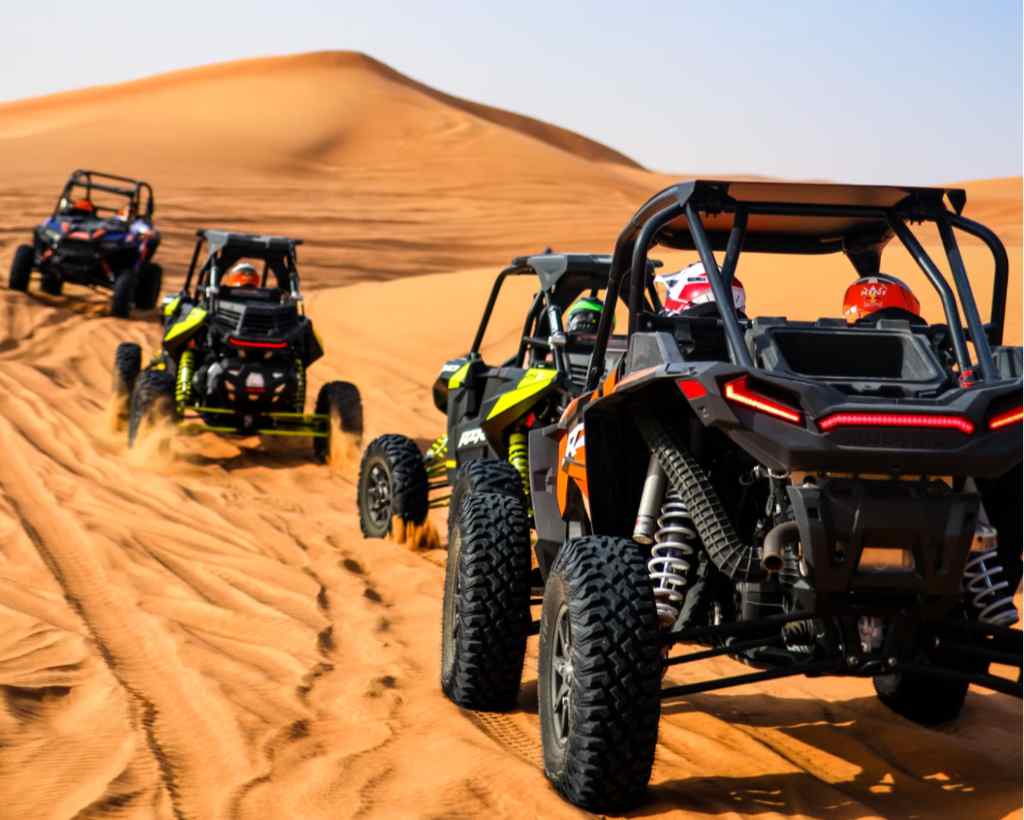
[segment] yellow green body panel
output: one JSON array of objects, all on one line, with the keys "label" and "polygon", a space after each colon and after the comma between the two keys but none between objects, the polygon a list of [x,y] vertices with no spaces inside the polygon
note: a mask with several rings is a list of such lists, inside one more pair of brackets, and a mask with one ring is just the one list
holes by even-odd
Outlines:
[{"label": "yellow green body panel", "polygon": [[449,390],[453,390],[462,386],[469,371],[470,362],[466,362],[449,378],[448,383]]},{"label": "yellow green body panel", "polygon": [[206,319],[208,314],[205,309],[194,307],[186,316],[171,326],[167,331],[164,337],[164,342],[168,343],[187,335],[202,325]]},{"label": "yellow green body panel", "polygon": [[490,422],[495,420],[514,409],[525,410],[524,403],[530,403],[551,386],[557,375],[557,371],[553,369],[541,368],[530,368],[516,385],[516,387],[500,396],[491,409],[487,416],[486,421]]}]

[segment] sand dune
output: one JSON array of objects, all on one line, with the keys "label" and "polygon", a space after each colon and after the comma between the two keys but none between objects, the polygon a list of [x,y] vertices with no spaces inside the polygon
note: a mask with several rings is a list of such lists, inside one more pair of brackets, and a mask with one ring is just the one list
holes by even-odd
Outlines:
[{"label": "sand dune", "polygon": [[[109,319],[103,296],[71,287],[61,299],[0,291],[0,778],[0,817],[162,818],[580,816],[549,789],[540,771],[534,640],[518,711],[500,716],[463,713],[440,696],[438,638],[443,554],[359,537],[350,464],[333,473],[312,463],[306,445],[262,450],[209,437],[174,439],[170,459],[154,451],[128,452],[106,422],[111,357],[119,340],[158,343],[153,317]],[[426,440],[441,430],[428,390],[442,360],[465,351],[494,273],[513,255],[550,241],[562,247],[608,249],[626,216],[664,180],[575,135],[445,97],[360,56],[314,55],[200,69],[136,83],[0,106],[0,149],[4,172],[0,267],[47,205],[66,166],[130,160],[154,180],[171,238],[162,256],[174,282],[188,230],[206,221],[306,234],[310,278],[321,286],[307,304],[329,350],[312,372],[314,383],[345,377],[362,387],[370,436],[395,429]],[[934,732],[911,726],[882,708],[864,681],[792,680],[667,703],[650,797],[638,816],[949,816],[1001,817],[1020,813],[1020,703],[973,692],[960,724]],[[758,312],[833,316],[849,272],[835,259],[795,264],[782,280],[776,262],[749,257],[742,275]],[[969,212],[992,224],[1008,242],[1013,273],[1011,338],[1020,343],[1020,178],[969,183]],[[236,126],[215,111],[241,95],[271,99],[276,125],[261,124],[237,151],[212,152]],[[511,293],[488,338],[490,356],[511,343],[527,293]],[[678,683],[737,668],[726,659],[673,676]],[[909,262],[893,250],[893,272]]]}]

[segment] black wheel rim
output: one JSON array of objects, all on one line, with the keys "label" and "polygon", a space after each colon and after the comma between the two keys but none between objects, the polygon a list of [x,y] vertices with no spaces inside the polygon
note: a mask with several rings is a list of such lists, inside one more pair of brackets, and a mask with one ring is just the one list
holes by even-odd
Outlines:
[{"label": "black wheel rim", "polygon": [[387,528],[390,523],[392,508],[392,500],[390,476],[384,465],[380,463],[374,463],[371,468],[368,475],[366,495],[369,516],[374,525],[379,528]]},{"label": "black wheel rim", "polygon": [[459,605],[459,597],[461,588],[459,576],[459,569],[460,535],[457,527],[452,534],[449,545],[449,556],[448,571],[454,575],[449,588],[450,593],[444,602],[444,618],[445,632],[442,643],[442,667],[443,673],[446,677],[450,674],[455,658],[455,647],[459,636],[461,624],[461,617]]},{"label": "black wheel rim", "polygon": [[563,605],[558,614],[554,630],[551,660],[551,673],[549,679],[549,693],[552,712],[554,737],[560,745],[565,745],[571,731],[574,691],[574,673],[572,657],[572,637],[571,622],[568,607]]}]

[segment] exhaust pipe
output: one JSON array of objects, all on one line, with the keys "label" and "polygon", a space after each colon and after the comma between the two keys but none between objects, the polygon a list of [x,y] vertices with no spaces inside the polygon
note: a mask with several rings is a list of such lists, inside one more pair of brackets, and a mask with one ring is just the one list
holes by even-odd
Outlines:
[{"label": "exhaust pipe", "polygon": [[799,525],[794,519],[777,524],[766,536],[763,547],[761,561],[761,567],[765,572],[770,574],[780,572],[783,568],[783,547],[785,543],[793,540],[791,536],[799,537]]},{"label": "exhaust pipe", "polygon": [[636,542],[643,545],[649,545],[653,543],[666,486],[666,475],[656,457],[652,454],[649,461],[649,465],[642,492],[640,503],[632,538]]}]

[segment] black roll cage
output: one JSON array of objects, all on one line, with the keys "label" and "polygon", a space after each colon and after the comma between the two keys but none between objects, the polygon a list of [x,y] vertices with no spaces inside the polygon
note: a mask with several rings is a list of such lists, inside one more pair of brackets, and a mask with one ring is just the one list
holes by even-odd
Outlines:
[{"label": "black roll cage", "polygon": [[[85,188],[86,198],[90,199],[94,190],[129,198],[129,221],[138,217],[141,212],[147,221],[152,221],[155,205],[155,201],[152,187],[146,182],[134,179],[92,170],[77,169],[72,172],[64,186],[53,211],[53,216],[60,215],[62,202],[68,201],[69,195],[76,186]],[[127,182],[127,186],[115,184]],[[145,208],[141,207],[145,197]]]},{"label": "black roll cage", "polygon": [[[302,244],[303,240],[283,237],[242,234],[210,229],[197,229],[196,242],[182,289],[184,293],[189,293],[194,276],[196,281],[193,298],[198,301],[205,293],[214,298],[219,291],[221,273],[242,258],[258,259],[264,262],[260,287],[267,288],[270,274],[274,275],[277,288],[288,293],[293,301],[301,303],[296,247]],[[208,247],[205,260],[197,273],[197,268],[204,244]]]},{"label": "black roll cage", "polygon": [[[755,370],[731,296],[731,282],[743,247],[754,252],[817,254],[843,251],[861,276],[879,272],[882,249],[895,234],[939,293],[960,373],[973,370],[966,342],[969,338],[978,359],[975,381],[998,381],[990,346],[1003,344],[1009,261],[1003,244],[990,229],[961,215],[967,196],[962,189],[784,183],[744,183],[698,180],[676,184],[655,195],[640,208],[620,234],[613,252],[606,299],[613,301],[628,291],[629,335],[637,330],[639,315],[645,309],[643,280],[653,289],[650,275],[634,278],[630,272],[646,270],[648,251],[656,245],[696,250],[708,276],[727,341],[732,364]],[[982,322],[953,229],[958,229],[981,240],[991,251],[995,264],[990,323]],[[943,275],[906,222],[936,223],[967,325],[966,337],[960,318],[957,299]],[[597,389],[612,325],[609,310],[602,314],[588,373],[586,390]],[[774,230],[767,229],[768,219],[757,232],[748,229],[750,217],[789,217]],[[704,220],[710,218],[721,224],[723,213],[732,219],[708,231]],[[816,232],[814,220],[829,219],[832,224]],[[721,267],[714,256],[715,250],[725,251]]]},{"label": "black roll cage", "polygon": [[[469,353],[470,358],[480,358],[479,351],[501,289],[506,279],[511,276],[537,276],[540,284],[525,318],[517,352],[505,362],[503,366],[522,367],[530,349],[552,352],[557,370],[567,372],[563,348],[551,342],[551,337],[564,333],[561,318],[562,313],[585,291],[596,293],[607,288],[611,257],[604,255],[570,254],[545,254],[528,257],[517,257],[498,274],[493,285]],[[649,308],[660,309],[660,300],[651,280],[648,289]],[[544,319],[547,323],[548,337],[543,339],[537,335]],[[651,261],[647,265],[653,270],[661,262]]]}]

